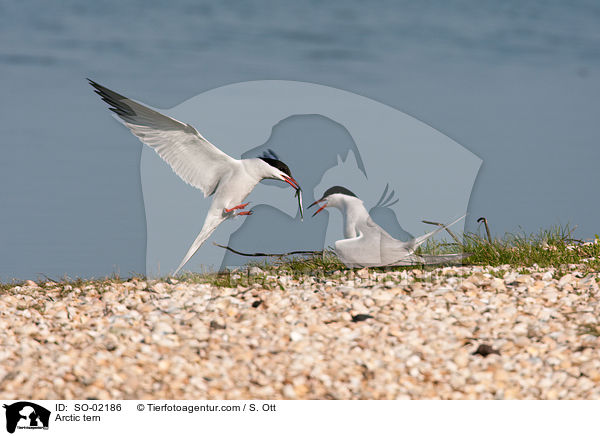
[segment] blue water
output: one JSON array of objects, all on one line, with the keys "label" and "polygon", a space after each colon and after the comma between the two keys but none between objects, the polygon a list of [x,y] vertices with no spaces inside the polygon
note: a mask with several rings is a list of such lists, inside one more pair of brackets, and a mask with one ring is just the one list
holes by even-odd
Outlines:
[{"label": "blue water", "polygon": [[373,98],[415,116],[468,148],[484,160],[471,198],[467,229],[477,230],[476,218],[486,215],[494,232],[532,231],[558,223],[577,225],[576,236],[586,239],[599,232],[600,145],[600,4],[596,1],[450,1],[365,3],[360,1],[298,2],[292,4],[270,1],[204,3],[196,1],[63,1],[60,6],[42,0],[14,2],[1,0],[0,9],[0,281],[16,278],[99,276],[145,271],[145,221],[139,174],[140,143],[112,119],[84,80],[87,76],[153,106],[167,108],[208,89],[234,82],[262,79],[300,80],[330,85]]}]

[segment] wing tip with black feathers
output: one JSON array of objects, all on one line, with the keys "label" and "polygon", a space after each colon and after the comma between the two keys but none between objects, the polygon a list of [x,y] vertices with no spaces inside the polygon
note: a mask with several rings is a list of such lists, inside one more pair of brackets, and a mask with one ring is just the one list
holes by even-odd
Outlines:
[{"label": "wing tip with black feathers", "polygon": [[125,102],[129,100],[128,98],[109,89],[87,77],[88,82],[94,89],[95,93],[99,95],[103,101],[109,105],[109,109],[121,117],[134,117],[136,114],[132,107]]}]

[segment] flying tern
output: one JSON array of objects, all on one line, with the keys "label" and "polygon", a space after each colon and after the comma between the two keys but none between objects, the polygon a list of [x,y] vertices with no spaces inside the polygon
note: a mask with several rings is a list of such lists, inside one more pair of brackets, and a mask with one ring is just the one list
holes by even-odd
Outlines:
[{"label": "flying tern", "polygon": [[235,159],[220,150],[206,139],[192,126],[160,113],[113,91],[89,79],[95,91],[116,115],[121,122],[137,137],[145,144],[154,149],[183,181],[202,191],[205,197],[214,196],[201,230],[175,272],[175,276],[221,223],[230,218],[242,215],[251,215],[253,211],[243,211],[249,203],[241,203],[262,179],[272,179],[284,181],[295,189],[302,217],[302,199],[300,186],[292,176],[289,167],[277,158],[272,151],[263,157],[247,159]]},{"label": "flying tern", "polygon": [[346,188],[339,186],[334,186],[325,191],[322,197],[311,204],[309,208],[316,205],[321,207],[312,215],[314,216],[327,207],[334,207],[342,213],[344,220],[344,239],[335,242],[335,253],[347,267],[396,266],[422,264],[434,264],[454,262],[470,255],[465,253],[436,255],[417,255],[414,251],[428,239],[440,231],[464,218],[464,215],[451,223],[419,237],[405,241],[401,241],[394,238],[373,221],[363,203],[355,194]]}]

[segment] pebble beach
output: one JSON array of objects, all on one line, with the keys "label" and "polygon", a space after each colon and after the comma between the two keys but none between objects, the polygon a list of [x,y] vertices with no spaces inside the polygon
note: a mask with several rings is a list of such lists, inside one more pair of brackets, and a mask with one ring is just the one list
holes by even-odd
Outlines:
[{"label": "pebble beach", "polygon": [[221,287],[210,284],[176,280],[158,281],[139,279],[74,283],[32,282],[5,288],[0,295],[0,392],[1,398],[59,399],[600,399],[600,273],[581,273],[576,265],[569,265],[568,272],[547,268],[456,266],[425,271],[421,269],[387,272],[370,270],[338,271],[326,277],[279,275],[254,267],[238,274],[250,274],[260,282],[249,286]]}]

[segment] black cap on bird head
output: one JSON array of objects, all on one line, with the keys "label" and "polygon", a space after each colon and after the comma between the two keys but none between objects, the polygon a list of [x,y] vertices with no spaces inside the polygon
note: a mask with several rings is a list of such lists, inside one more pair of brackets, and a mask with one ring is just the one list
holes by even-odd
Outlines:
[{"label": "black cap on bird head", "polygon": [[[353,197],[358,198],[353,192],[344,187],[340,186],[333,186],[325,191],[322,197],[311,204],[309,208],[318,204],[326,200],[330,195],[337,194],[341,194]],[[313,215],[313,217],[323,210],[328,205],[325,202]]]},{"label": "black cap on bird head", "polygon": [[333,186],[325,191],[321,199],[324,199],[329,196],[336,193],[350,196],[358,198],[353,192],[346,188],[341,186]]},{"label": "black cap on bird head", "polygon": [[303,218],[302,191],[298,182],[294,179],[288,166],[280,160],[276,153],[270,149],[266,149],[268,150],[258,157],[272,167],[276,168],[284,174],[283,176],[279,176],[286,182],[296,190],[295,196],[298,198],[298,202],[301,219]]},{"label": "black cap on bird head", "polygon": [[281,171],[290,177],[292,177],[291,172],[289,168],[285,163],[281,161],[278,155],[271,149],[267,149],[259,158],[273,167]]},{"label": "black cap on bird head", "polygon": [[290,177],[292,177],[291,172],[289,168],[286,164],[279,160],[265,157],[260,157],[260,159],[264,161],[270,165],[271,166],[276,168],[282,172]]}]

